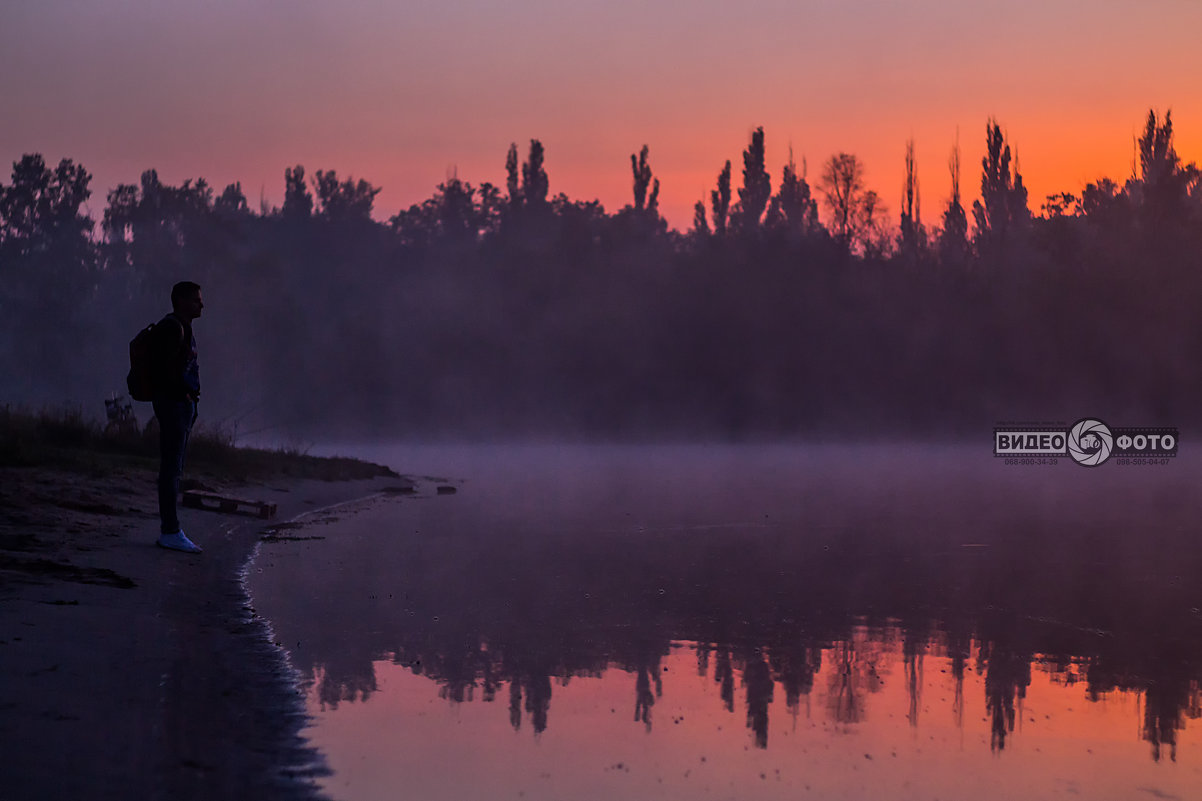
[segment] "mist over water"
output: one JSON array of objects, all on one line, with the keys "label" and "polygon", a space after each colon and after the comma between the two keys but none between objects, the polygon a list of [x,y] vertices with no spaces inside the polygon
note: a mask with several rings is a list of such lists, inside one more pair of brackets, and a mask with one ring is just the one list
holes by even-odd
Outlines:
[{"label": "mist over water", "polygon": [[[1014,467],[992,457],[987,445],[914,445],[645,446],[522,445],[433,447],[378,444],[354,452],[424,474],[417,497],[391,498],[286,534],[315,538],[266,544],[256,563],[251,592],[304,677],[316,723],[309,736],[330,756],[334,797],[365,800],[420,786],[427,797],[655,797],[712,791],[719,797],[778,797],[812,790],[822,797],[1045,797],[1072,787],[1089,798],[1128,798],[1144,787],[1186,799],[1202,773],[1199,745],[1202,548],[1197,545],[1199,463],[1185,455],[1165,468]],[[449,483],[459,492],[438,496],[435,487]]]}]

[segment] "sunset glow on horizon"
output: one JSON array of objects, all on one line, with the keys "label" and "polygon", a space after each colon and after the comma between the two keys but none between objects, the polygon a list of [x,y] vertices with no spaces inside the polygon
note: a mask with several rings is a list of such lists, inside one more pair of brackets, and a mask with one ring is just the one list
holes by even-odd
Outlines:
[{"label": "sunset glow on horizon", "polygon": [[775,190],[790,147],[815,187],[823,162],[838,151],[856,154],[866,167],[866,187],[880,193],[896,226],[907,139],[915,142],[924,223],[934,226],[951,191],[947,160],[959,134],[962,191],[967,206],[977,194],[986,120],[996,117],[1019,157],[1031,209],[1037,213],[1049,192],[1073,192],[1104,176],[1121,183],[1132,173],[1132,147],[1149,109],[1172,110],[1176,149],[1183,162],[1202,161],[1202,101],[1195,41],[1202,5],[1182,0],[1008,3],[860,0],[853,2],[653,2],[587,0],[566,5],[540,0],[505,6],[484,2],[214,3],[50,0],[0,11],[0,77],[6,117],[0,133],[1,182],[8,183],[8,166],[26,153],[41,152],[51,164],[70,157],[93,173],[91,217],[101,218],[107,192],[153,168],[169,184],[202,177],[217,190],[240,181],[252,208],[282,204],[284,168],[298,164],[367,180],[380,188],[374,215],[381,220],[429,197],[447,176],[504,186],[505,150],[515,141],[522,156],[534,137],[546,146],[550,191],[577,200],[599,200],[610,213],[631,202],[630,155],[648,144],[663,214],[675,229],[689,228],[694,202],[707,198],[725,161],[731,159],[736,200],[744,149],[754,128],[765,127],[769,170]]}]

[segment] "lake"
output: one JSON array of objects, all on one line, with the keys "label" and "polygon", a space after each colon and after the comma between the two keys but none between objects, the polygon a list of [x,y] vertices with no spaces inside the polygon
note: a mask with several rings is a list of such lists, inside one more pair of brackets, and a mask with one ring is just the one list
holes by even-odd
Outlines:
[{"label": "lake", "polygon": [[305,732],[332,769],[321,785],[334,799],[895,798],[1202,798],[1202,547],[1199,538],[1201,464],[1183,455],[1166,466],[1007,466],[981,444],[596,446],[588,445],[447,446],[363,445],[338,451],[378,461],[419,478],[416,496],[393,495],[315,513],[262,546],[249,579],[256,610],[270,620],[300,677],[313,723]]}]

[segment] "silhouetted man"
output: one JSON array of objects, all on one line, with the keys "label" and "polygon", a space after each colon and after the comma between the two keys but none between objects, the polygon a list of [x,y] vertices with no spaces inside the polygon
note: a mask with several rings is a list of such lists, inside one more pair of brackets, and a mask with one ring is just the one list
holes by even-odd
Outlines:
[{"label": "silhouetted man", "polygon": [[157,485],[161,525],[158,546],[189,553],[200,553],[202,549],[185,536],[178,519],[177,500],[185,450],[192,427],[196,419],[200,388],[196,343],[190,323],[200,316],[204,305],[199,284],[188,281],[176,283],[171,292],[172,311],[154,329],[154,345],[155,361],[158,368],[153,403],[154,413],[159,422],[161,459]]}]

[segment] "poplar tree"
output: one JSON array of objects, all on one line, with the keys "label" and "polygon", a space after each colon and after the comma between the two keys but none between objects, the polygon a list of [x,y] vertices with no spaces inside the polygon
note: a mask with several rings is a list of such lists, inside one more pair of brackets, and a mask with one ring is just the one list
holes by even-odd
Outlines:
[{"label": "poplar tree", "polygon": [[1163,124],[1160,124],[1155,111],[1149,108],[1144,131],[1138,142],[1141,179],[1146,187],[1156,187],[1169,182],[1177,171],[1179,160],[1174,148],[1171,115],[1171,110],[1166,112]]},{"label": "poplar tree", "polygon": [[708,224],[704,202],[699,200],[694,204],[694,211],[692,232],[696,237],[707,238],[710,234],[710,229]]},{"label": "poplar tree", "polygon": [[519,186],[519,162],[516,142],[511,144],[507,153],[506,164],[507,181],[506,182],[508,199],[511,207],[517,207],[521,205],[521,196]]},{"label": "poplar tree", "polygon": [[966,213],[961,201],[960,184],[960,154],[957,136],[957,141],[949,158],[948,166],[951,178],[951,197],[942,217],[942,227],[939,237],[939,250],[941,262],[945,265],[962,265],[967,257],[967,245],[968,225]]},{"label": "poplar tree", "polygon": [[731,193],[731,163],[728,159],[718,177],[717,189],[711,191],[711,208],[715,234],[719,236],[725,235],[730,207]]},{"label": "poplar tree", "polygon": [[911,138],[906,144],[905,165],[905,177],[903,185],[900,221],[900,242],[903,253],[912,257],[916,255],[922,247],[924,238],[922,229],[919,192],[914,153],[914,142]]},{"label": "poplar tree", "polygon": [[[1190,164],[1183,167],[1173,145],[1171,110],[1166,112],[1163,123],[1159,122],[1155,111],[1150,109],[1142,136],[1138,140],[1140,178],[1131,188],[1141,203],[1148,233],[1160,233],[1167,226],[1181,221],[1185,218],[1185,209],[1192,187],[1202,186],[1202,175],[1196,165]],[[1195,197],[1199,197],[1195,188]]]},{"label": "poplar tree", "polygon": [[765,167],[765,155],[764,130],[762,126],[753,131],[750,144],[744,151],[743,187],[739,191],[739,212],[736,219],[737,225],[742,232],[752,234],[760,228],[760,222],[771,196],[770,176]]},{"label": "poplar tree", "polygon": [[981,199],[974,202],[973,212],[976,231],[975,241],[979,255],[996,254],[1011,244],[1013,239],[1023,231],[1030,220],[1030,213],[1027,207],[1027,192],[1023,184],[1016,157],[1013,175],[1010,168],[1011,150],[997,121],[990,117],[986,127],[987,153],[982,159]]},{"label": "poplar tree", "polygon": [[633,178],[634,206],[635,210],[642,210],[645,206],[647,192],[652,179],[652,171],[647,161],[649,150],[648,145],[644,145],[638,155],[632,154],[631,159]]},{"label": "poplar tree", "polygon": [[532,139],[530,143],[529,155],[522,168],[522,193],[526,206],[530,208],[541,208],[546,206],[549,189],[549,180],[544,168],[544,147],[538,139]]}]

